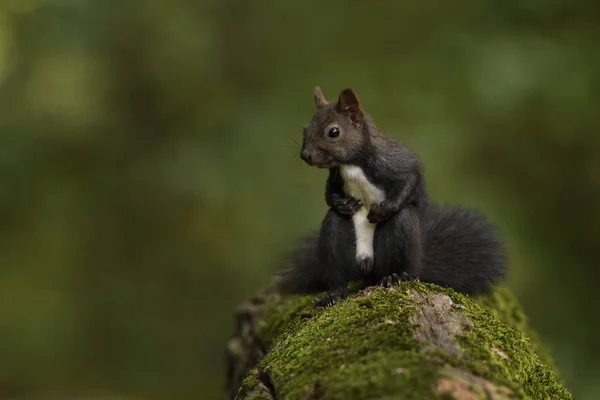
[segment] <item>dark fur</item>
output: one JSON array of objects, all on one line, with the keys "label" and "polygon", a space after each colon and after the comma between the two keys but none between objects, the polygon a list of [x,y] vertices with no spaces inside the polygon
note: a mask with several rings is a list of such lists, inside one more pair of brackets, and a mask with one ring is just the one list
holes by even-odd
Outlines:
[{"label": "dark fur", "polygon": [[[504,246],[498,238],[494,228],[480,212],[454,205],[445,206],[431,205],[426,210],[424,225],[424,249],[423,268],[418,278],[422,281],[453,288],[460,292],[472,294],[489,292],[495,283],[505,277],[506,259]],[[369,284],[379,283],[381,279],[394,273],[403,274],[403,248],[398,244],[395,235],[389,235],[389,240],[385,240],[385,231],[379,230],[376,234],[376,243],[375,270],[379,273],[365,278],[356,268],[352,268],[354,244],[350,221],[329,210],[323,222],[321,232],[305,237],[306,245],[298,250],[288,258],[288,265],[279,273],[281,291],[292,293],[314,293],[338,288],[353,280],[364,280]],[[335,229],[339,229],[340,235],[336,242],[333,238]],[[334,244],[337,246],[329,249],[326,243]],[[319,247],[320,237],[323,243]]]},{"label": "dark fur", "polygon": [[[318,235],[308,237],[306,245],[290,257],[289,263],[280,274],[281,290],[291,292],[313,292],[329,290],[329,295],[317,300],[317,305],[328,305],[345,296],[348,282],[359,279],[371,284],[391,281],[389,277],[408,276],[468,293],[477,293],[490,291],[493,284],[505,276],[506,260],[504,248],[493,227],[481,213],[456,206],[441,207],[430,205],[423,175],[423,167],[417,156],[399,141],[380,132],[360,107],[355,93],[350,88],[343,91],[336,102],[327,103],[318,87],[315,91],[316,113],[304,130],[304,139],[301,157],[309,164],[329,168],[325,197],[326,202],[330,207],[323,221]],[[351,215],[362,206],[360,201],[345,196],[338,166],[347,164],[359,166],[371,182],[385,191],[385,201],[371,207],[368,219],[378,224],[375,231],[373,268],[367,276],[362,273],[355,259],[355,238]],[[327,137],[327,131],[334,124],[341,132],[337,138]]]}]

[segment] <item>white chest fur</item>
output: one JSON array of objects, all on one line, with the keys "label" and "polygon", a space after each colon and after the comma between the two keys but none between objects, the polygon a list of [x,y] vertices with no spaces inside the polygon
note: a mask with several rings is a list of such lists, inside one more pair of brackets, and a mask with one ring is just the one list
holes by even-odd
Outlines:
[{"label": "white chest fur", "polygon": [[385,198],[385,192],[370,182],[363,170],[359,166],[346,165],[340,167],[340,171],[344,184],[344,191],[347,196],[351,196],[362,201],[363,205],[353,216],[353,220],[356,239],[356,258],[359,261],[374,257],[373,241],[376,225],[369,222],[367,218],[371,205],[381,203]]}]

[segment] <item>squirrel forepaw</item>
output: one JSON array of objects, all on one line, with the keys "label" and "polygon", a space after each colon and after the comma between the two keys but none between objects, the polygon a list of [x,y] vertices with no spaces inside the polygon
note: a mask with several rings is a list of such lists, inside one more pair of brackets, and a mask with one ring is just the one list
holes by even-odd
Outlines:
[{"label": "squirrel forepaw", "polygon": [[387,202],[383,202],[380,204],[373,204],[370,209],[369,214],[366,216],[370,223],[380,223],[389,220],[394,213],[394,211],[391,207],[387,206]]},{"label": "squirrel forepaw", "polygon": [[363,203],[359,200],[353,197],[347,197],[335,196],[332,201],[334,209],[340,214],[350,216],[352,215],[363,206]]}]

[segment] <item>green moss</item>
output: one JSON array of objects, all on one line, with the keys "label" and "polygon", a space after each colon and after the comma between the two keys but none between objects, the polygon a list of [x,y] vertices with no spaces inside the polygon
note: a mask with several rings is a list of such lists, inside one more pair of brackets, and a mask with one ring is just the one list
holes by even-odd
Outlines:
[{"label": "green moss", "polygon": [[[273,292],[266,292],[264,296],[268,296],[268,301],[267,305],[262,312],[264,317],[258,330],[258,336],[268,349],[273,339],[281,334],[286,330],[295,330],[296,324],[300,324],[316,315],[317,311],[313,307],[315,295],[301,296],[281,296]],[[352,282],[349,286],[349,294],[357,294],[364,285],[360,282]],[[368,299],[358,298],[368,302]]]},{"label": "green moss", "polygon": [[531,344],[542,361],[547,364],[556,371],[556,367],[548,349],[539,338],[537,332],[530,327],[525,313],[518,301],[510,289],[505,286],[500,286],[492,294],[475,297],[479,304],[506,324],[522,332],[528,337]]},{"label": "green moss", "polygon": [[479,302],[470,301],[466,296],[453,292],[448,292],[454,302],[465,306],[460,312],[469,317],[473,323],[473,328],[463,336],[457,337],[462,349],[468,357],[458,361],[454,360],[454,364],[472,371],[494,383],[505,385],[513,391],[517,398],[572,399],[572,395],[563,387],[552,366],[544,362],[537,353],[535,347],[526,335],[527,329],[525,316],[517,305],[489,309],[490,305],[506,294],[498,293],[492,296],[491,302],[483,305]]},{"label": "green moss", "polygon": [[[366,398],[389,399],[401,397],[405,399],[431,399],[433,384],[445,366],[453,366],[476,374],[494,383],[508,387],[520,398],[541,398],[572,399],[571,395],[562,387],[551,366],[536,354],[536,348],[523,332],[528,332],[526,317],[510,292],[502,288],[492,295],[475,299],[433,285],[408,281],[390,290],[379,288],[367,288],[330,308],[314,310],[313,305],[314,296],[288,296],[274,299],[265,307],[264,318],[259,335],[270,350],[259,365],[269,376],[277,392],[277,398],[296,399],[318,391],[320,397],[329,399]],[[427,294],[443,293],[462,306],[454,310],[469,317],[473,323],[473,328],[457,339],[467,357],[459,358],[449,356],[440,349],[426,352],[420,351],[420,344],[413,339],[414,328],[409,319],[416,311],[409,294],[411,289]],[[246,399],[256,388],[256,378],[248,377],[244,382],[237,398]]]},{"label": "green moss", "polygon": [[[332,399],[362,398],[367,395],[380,396],[397,393],[400,387],[410,391],[429,390],[423,376],[429,374],[432,380],[437,368],[417,355],[418,346],[412,339],[413,328],[409,321],[409,316],[416,311],[408,305],[408,293],[404,291],[386,291],[376,288],[367,297],[372,306],[366,306],[365,298],[344,301],[332,307],[315,311],[313,317],[300,323],[296,321],[289,325],[295,328],[287,330],[273,346],[267,356],[260,364],[270,375],[279,397],[294,399],[310,391],[318,381],[324,389],[322,397]],[[411,372],[419,370],[419,377],[414,376]]]},{"label": "green moss", "polygon": [[279,297],[270,302],[263,312],[265,316],[257,333],[266,348],[270,347],[273,339],[281,335],[286,331],[295,330],[298,324],[302,324],[304,320],[312,318],[316,312],[313,306],[314,298],[311,296],[289,296]]},{"label": "green moss", "polygon": [[527,319],[525,314],[513,294],[507,287],[501,286],[490,294],[478,296],[474,297],[480,305],[493,314],[503,322],[508,325],[521,330],[527,330]]},{"label": "green moss", "polygon": [[256,369],[252,369],[245,378],[239,391],[238,392],[238,398],[247,399],[257,400],[260,398],[256,396],[263,396],[260,392],[260,383],[257,377]]}]

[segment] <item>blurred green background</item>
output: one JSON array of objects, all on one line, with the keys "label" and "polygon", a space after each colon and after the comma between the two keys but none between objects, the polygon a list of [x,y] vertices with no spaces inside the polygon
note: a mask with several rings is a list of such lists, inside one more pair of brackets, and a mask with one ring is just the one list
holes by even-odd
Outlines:
[{"label": "blurred green background", "polygon": [[313,87],[320,84],[329,100],[345,87],[353,87],[379,126],[417,150],[425,163],[431,196],[438,201],[460,202],[484,210],[508,238],[511,258],[511,284],[543,339],[551,346],[565,382],[578,399],[600,399],[600,359],[598,293],[600,234],[600,3],[596,1],[437,0],[417,2],[374,0],[358,2],[277,1],[271,0],[171,1],[0,0],[0,399],[80,398],[98,394],[140,399],[217,399],[224,382],[224,347],[233,329],[233,308],[263,284],[302,234],[317,227],[326,209],[323,196],[326,172],[304,166],[298,157],[302,128],[314,112]]}]

